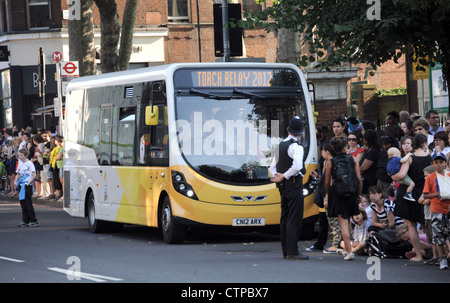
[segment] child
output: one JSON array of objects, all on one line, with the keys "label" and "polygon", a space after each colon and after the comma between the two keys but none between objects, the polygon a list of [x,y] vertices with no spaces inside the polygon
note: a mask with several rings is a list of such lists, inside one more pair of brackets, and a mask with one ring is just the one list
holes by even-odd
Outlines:
[{"label": "child", "polygon": [[444,180],[450,177],[450,172],[446,170],[447,161],[445,155],[442,153],[435,153],[432,158],[432,164],[436,171],[428,176],[426,179],[423,191],[423,195],[424,199],[430,199],[430,205],[432,224],[433,244],[435,244],[440,260],[439,259],[440,269],[448,269],[448,263],[445,255],[444,246],[448,237],[445,230],[449,228],[449,213],[450,199],[442,197],[440,196],[447,196],[448,192],[444,187]]},{"label": "child", "polygon": [[365,210],[367,219],[370,227],[372,224],[372,212],[370,200],[369,196],[367,194],[363,194],[360,198],[359,207]]},{"label": "child", "polygon": [[[408,153],[402,159],[401,154],[399,148],[392,147],[387,150],[389,161],[386,168],[387,173],[392,176],[398,173],[403,163],[407,162],[412,155],[412,153]],[[415,200],[412,196],[412,192],[415,186],[415,184],[407,174],[406,177],[402,179],[396,181],[400,184],[408,186],[406,193],[403,198],[407,200],[415,202]]]},{"label": "child", "polygon": [[371,205],[372,211],[372,226],[369,227],[369,233],[377,232],[384,229],[389,229],[393,227],[402,223],[401,219],[394,217],[393,210],[394,207],[389,199],[383,199],[383,194],[380,188],[376,186],[373,186],[368,189],[370,199],[372,203]]},{"label": "child", "polygon": [[[432,242],[432,227],[431,218],[430,203],[430,199],[424,199],[422,193],[422,196],[418,199],[418,203],[419,203],[424,205],[424,215],[425,219],[424,224],[424,228],[428,244],[429,243],[431,243],[432,249],[432,258],[424,262],[424,264],[433,265],[437,263],[438,261],[438,254],[436,248],[436,247]],[[424,175],[425,179],[432,173],[436,172],[434,168],[431,164],[424,169]]]},{"label": "child", "polygon": [[[425,234],[419,231],[418,231],[420,246],[420,253],[423,259],[424,258],[428,258],[428,252],[431,248],[431,246],[429,242],[428,242]],[[409,229],[407,224],[401,224],[396,228],[397,234],[402,240],[407,241],[412,245],[412,241],[410,240],[409,233]],[[414,259],[417,254],[414,250],[406,253],[405,256],[409,259]]]},{"label": "child", "polygon": [[18,188],[20,188],[19,197],[20,202],[22,209],[22,213],[23,221],[19,225],[19,227],[37,227],[38,225],[34,209],[32,203],[32,185],[34,180],[36,176],[35,166],[32,162],[28,160],[29,152],[27,149],[20,149],[17,154],[20,161],[17,168],[16,173],[15,183]]},{"label": "child", "polygon": [[[353,241],[351,241],[351,247],[352,251],[357,255],[366,254],[366,241],[369,235],[368,229],[371,223],[367,219],[367,215],[365,209],[359,207],[359,214],[352,217],[352,219],[355,224],[353,231]],[[340,246],[344,247],[344,242],[342,241]]]}]

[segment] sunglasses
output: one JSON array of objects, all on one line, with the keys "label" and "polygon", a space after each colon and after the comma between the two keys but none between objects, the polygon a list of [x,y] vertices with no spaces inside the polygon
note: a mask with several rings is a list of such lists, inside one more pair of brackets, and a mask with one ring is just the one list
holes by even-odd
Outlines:
[{"label": "sunglasses", "polygon": [[348,141],[357,141],[357,139],[355,138],[348,138]]}]

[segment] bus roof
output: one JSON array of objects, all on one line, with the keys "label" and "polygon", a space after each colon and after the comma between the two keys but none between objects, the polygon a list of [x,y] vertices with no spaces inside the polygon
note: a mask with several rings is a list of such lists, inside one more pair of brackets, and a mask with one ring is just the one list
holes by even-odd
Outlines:
[{"label": "bus roof", "polygon": [[97,75],[80,77],[71,81],[67,87],[67,91],[114,85],[120,85],[150,81],[156,76],[166,78],[179,68],[195,68],[216,67],[220,68],[229,67],[242,67],[247,66],[253,68],[271,67],[272,66],[298,69],[295,65],[284,63],[270,63],[248,62],[211,62],[209,63],[177,63],[144,68],[134,69]]}]

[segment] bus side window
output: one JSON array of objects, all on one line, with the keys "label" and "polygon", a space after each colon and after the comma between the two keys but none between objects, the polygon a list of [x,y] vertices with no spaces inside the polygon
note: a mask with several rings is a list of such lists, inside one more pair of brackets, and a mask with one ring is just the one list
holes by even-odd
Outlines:
[{"label": "bus side window", "polygon": [[101,89],[91,89],[87,90],[85,97],[85,101],[84,110],[83,116],[85,121],[84,126],[84,136],[83,145],[87,147],[92,149],[95,153],[97,159],[99,159],[100,136],[101,104],[102,100],[100,97],[102,93]]},{"label": "bus side window", "polygon": [[112,155],[113,157],[113,164],[118,165],[132,166],[134,163],[134,147],[136,124],[136,107],[124,107],[119,109],[119,118],[117,128],[117,143],[113,147],[114,150]]},{"label": "bus side window", "polygon": [[100,123],[101,121],[100,136],[100,144],[99,165],[111,165],[111,158],[112,150],[111,152],[112,142],[112,112],[113,106],[108,106],[102,109],[101,118]]},{"label": "bus side window", "polygon": [[[158,166],[169,166],[169,150],[168,145],[169,141],[168,134],[167,111],[167,105],[163,82],[155,82],[153,83],[149,83],[145,86],[142,100],[141,113],[141,117],[139,126],[141,130],[139,138],[139,165]],[[159,116],[158,125],[150,126],[145,125],[145,107],[151,104],[152,102],[154,106],[158,106]]]}]

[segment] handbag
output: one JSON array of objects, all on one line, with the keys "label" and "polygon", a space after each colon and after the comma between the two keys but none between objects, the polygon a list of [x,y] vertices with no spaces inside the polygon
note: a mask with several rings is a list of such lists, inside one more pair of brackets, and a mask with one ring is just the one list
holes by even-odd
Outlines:
[{"label": "handbag", "polygon": [[436,172],[436,183],[437,191],[440,192],[440,196],[442,200],[449,200],[450,198],[450,172],[446,170],[445,170],[443,175],[440,174]]},{"label": "handbag", "polygon": [[314,197],[313,201],[319,208],[323,208],[324,206],[324,199],[320,191],[320,188],[316,188],[314,191]]},{"label": "handbag", "polygon": [[319,183],[315,190],[314,191],[314,196],[313,201],[319,208],[323,208],[324,206],[324,198],[326,194],[325,183],[325,170],[324,170],[322,175],[320,178]]}]

